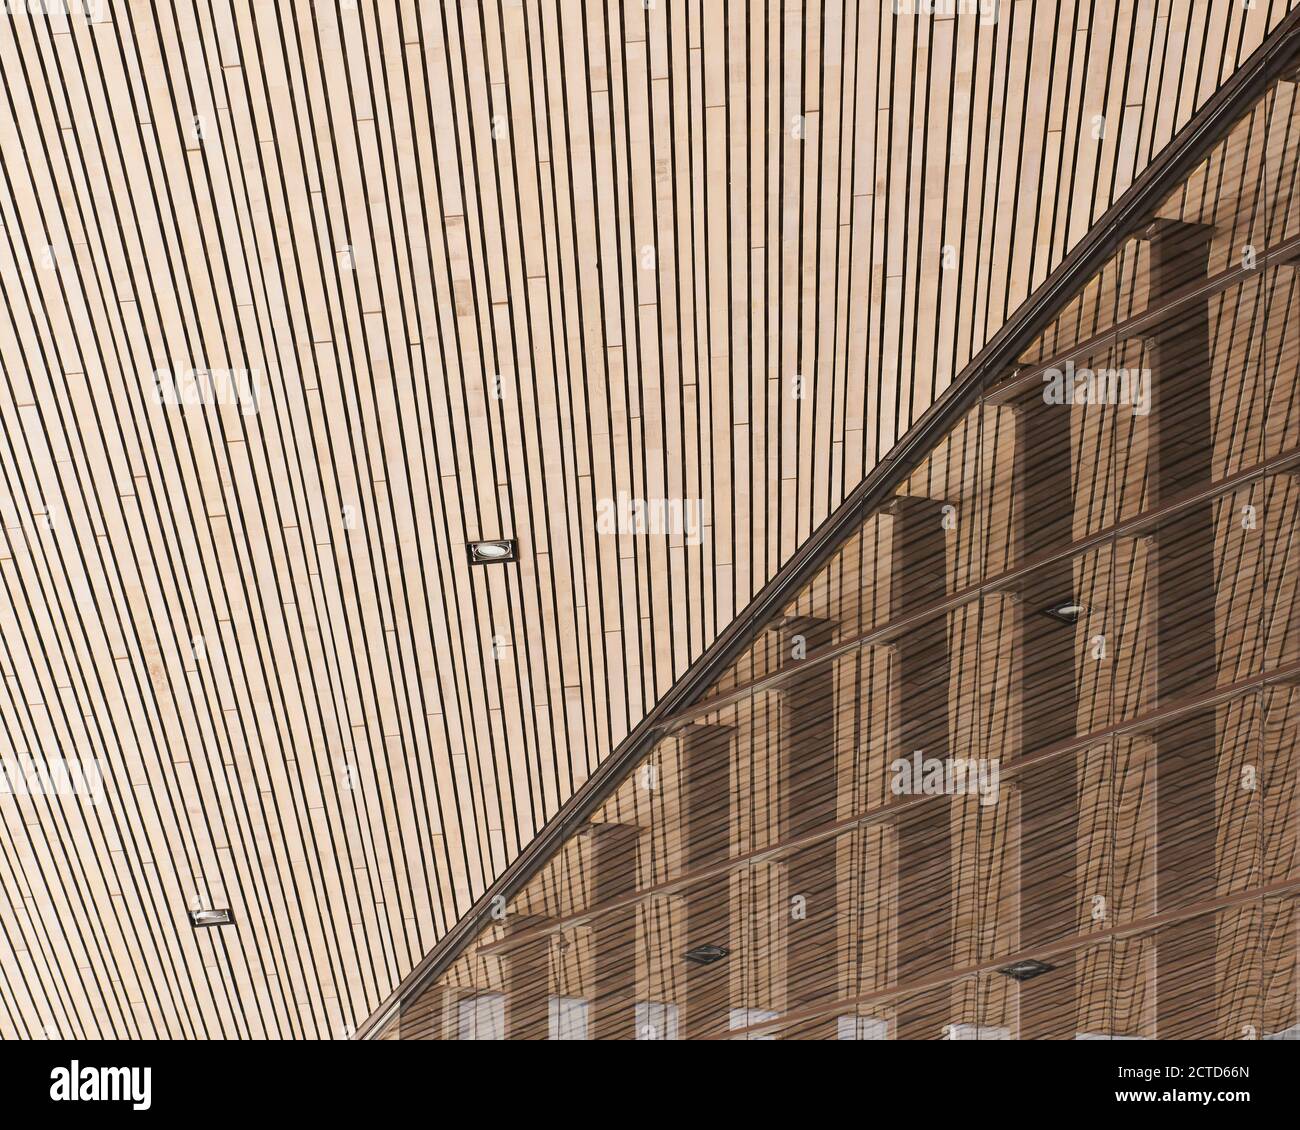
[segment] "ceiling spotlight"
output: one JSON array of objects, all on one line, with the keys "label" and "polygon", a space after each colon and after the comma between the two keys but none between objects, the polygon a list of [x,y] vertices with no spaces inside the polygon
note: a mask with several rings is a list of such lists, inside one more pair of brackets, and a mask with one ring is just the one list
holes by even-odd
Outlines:
[{"label": "ceiling spotlight", "polygon": [[510,562],[516,560],[516,542],[512,539],[499,539],[495,540],[474,541],[468,543],[469,558],[472,565],[492,563]]},{"label": "ceiling spotlight", "polygon": [[233,916],[231,910],[227,908],[221,909],[207,909],[190,911],[188,916],[192,926],[196,928],[213,927],[233,924]]},{"label": "ceiling spotlight", "polygon": [[1043,614],[1059,622],[1074,625],[1087,610],[1087,606],[1078,602],[1072,598],[1061,600],[1041,610]]},{"label": "ceiling spotlight", "polygon": [[1035,959],[1027,959],[999,969],[998,972],[1018,982],[1023,982],[1053,970],[1056,967]]},{"label": "ceiling spotlight", "polygon": [[705,944],[693,948],[684,954],[685,959],[694,963],[702,965],[708,965],[728,956],[730,952],[727,948],[712,944]]}]

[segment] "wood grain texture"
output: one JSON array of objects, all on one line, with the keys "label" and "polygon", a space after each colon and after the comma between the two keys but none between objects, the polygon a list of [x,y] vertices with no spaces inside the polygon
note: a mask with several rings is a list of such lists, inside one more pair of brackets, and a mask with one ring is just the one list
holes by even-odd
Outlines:
[{"label": "wood grain texture", "polygon": [[[883,0],[495,0],[429,4],[400,0],[105,0],[94,18],[3,15],[0,28],[0,755],[91,759],[104,767],[105,799],[0,796],[0,1037],[340,1037],[367,1016],[923,410],[1286,11],[1284,0],[1002,2],[998,20],[897,17]],[[602,500],[701,500],[701,535],[601,532]],[[517,538],[517,565],[469,567],[467,540]],[[234,926],[195,932],[185,917],[193,906],[231,906]],[[874,831],[853,849],[877,857],[892,847]],[[183,403],[194,371],[211,402]]]}]

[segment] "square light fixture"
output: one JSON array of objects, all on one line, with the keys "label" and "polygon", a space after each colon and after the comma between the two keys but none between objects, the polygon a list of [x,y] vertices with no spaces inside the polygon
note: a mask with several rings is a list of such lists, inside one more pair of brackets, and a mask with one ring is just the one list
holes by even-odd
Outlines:
[{"label": "square light fixture", "polygon": [[708,965],[728,956],[729,952],[728,948],[712,944],[705,944],[693,948],[684,954],[685,960],[701,965]]},{"label": "square light fixture", "polygon": [[1035,959],[1027,959],[999,969],[998,972],[1018,982],[1024,982],[1055,969],[1057,967]]},{"label": "square light fixture", "polygon": [[510,562],[517,560],[517,542],[512,539],[495,539],[468,542],[467,546],[471,565]]},{"label": "square light fixture", "polygon": [[1041,610],[1042,614],[1062,623],[1073,625],[1077,623],[1081,617],[1087,610],[1087,606],[1072,598],[1067,598],[1056,602]]},{"label": "square light fixture", "polygon": [[188,916],[192,926],[196,928],[201,928],[223,926],[233,924],[233,916],[230,908],[206,909],[190,911]]}]

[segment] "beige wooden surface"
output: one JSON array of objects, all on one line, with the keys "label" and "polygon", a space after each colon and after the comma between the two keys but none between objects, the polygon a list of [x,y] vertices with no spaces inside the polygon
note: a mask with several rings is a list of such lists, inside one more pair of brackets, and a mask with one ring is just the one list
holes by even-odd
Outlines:
[{"label": "beige wooden surface", "polygon": [[[0,795],[0,1036],[340,1037],[366,1016],[922,410],[1281,15],[1284,3],[1003,0],[998,23],[894,16],[885,0],[823,4],[693,0],[489,0],[485,3],[108,0],[101,18],[0,17],[0,500],[0,755],[93,758],[105,765],[106,801]],[[703,538],[598,534],[597,506],[619,495],[703,499]],[[260,382],[259,411],[154,403],[153,372],[246,369]],[[469,568],[467,539],[517,537],[518,565]],[[235,927],[195,932],[184,916],[192,906],[232,906]]]}]

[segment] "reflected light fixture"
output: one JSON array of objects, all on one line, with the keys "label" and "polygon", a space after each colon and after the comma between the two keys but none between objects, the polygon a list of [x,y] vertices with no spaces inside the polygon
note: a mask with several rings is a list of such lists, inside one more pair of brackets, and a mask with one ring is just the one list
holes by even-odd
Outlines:
[{"label": "reflected light fixture", "polygon": [[492,540],[473,541],[468,543],[469,560],[472,565],[508,562],[516,560],[517,554],[517,543],[512,539],[496,539]]},{"label": "reflected light fixture", "polygon": [[729,952],[728,948],[712,944],[704,944],[688,950],[684,955],[685,959],[700,965],[708,965],[728,956]]},{"label": "reflected light fixture", "polygon": [[221,909],[206,909],[190,911],[188,916],[192,926],[199,928],[222,926],[233,924],[233,916],[229,907]]},{"label": "reflected light fixture", "polygon": [[1072,598],[1068,598],[1056,602],[1042,610],[1042,614],[1063,623],[1072,625],[1078,622],[1081,617],[1087,610],[1087,606]]},{"label": "reflected light fixture", "polygon": [[1035,959],[1027,959],[999,969],[998,972],[1018,982],[1023,982],[1055,969],[1056,967]]}]

